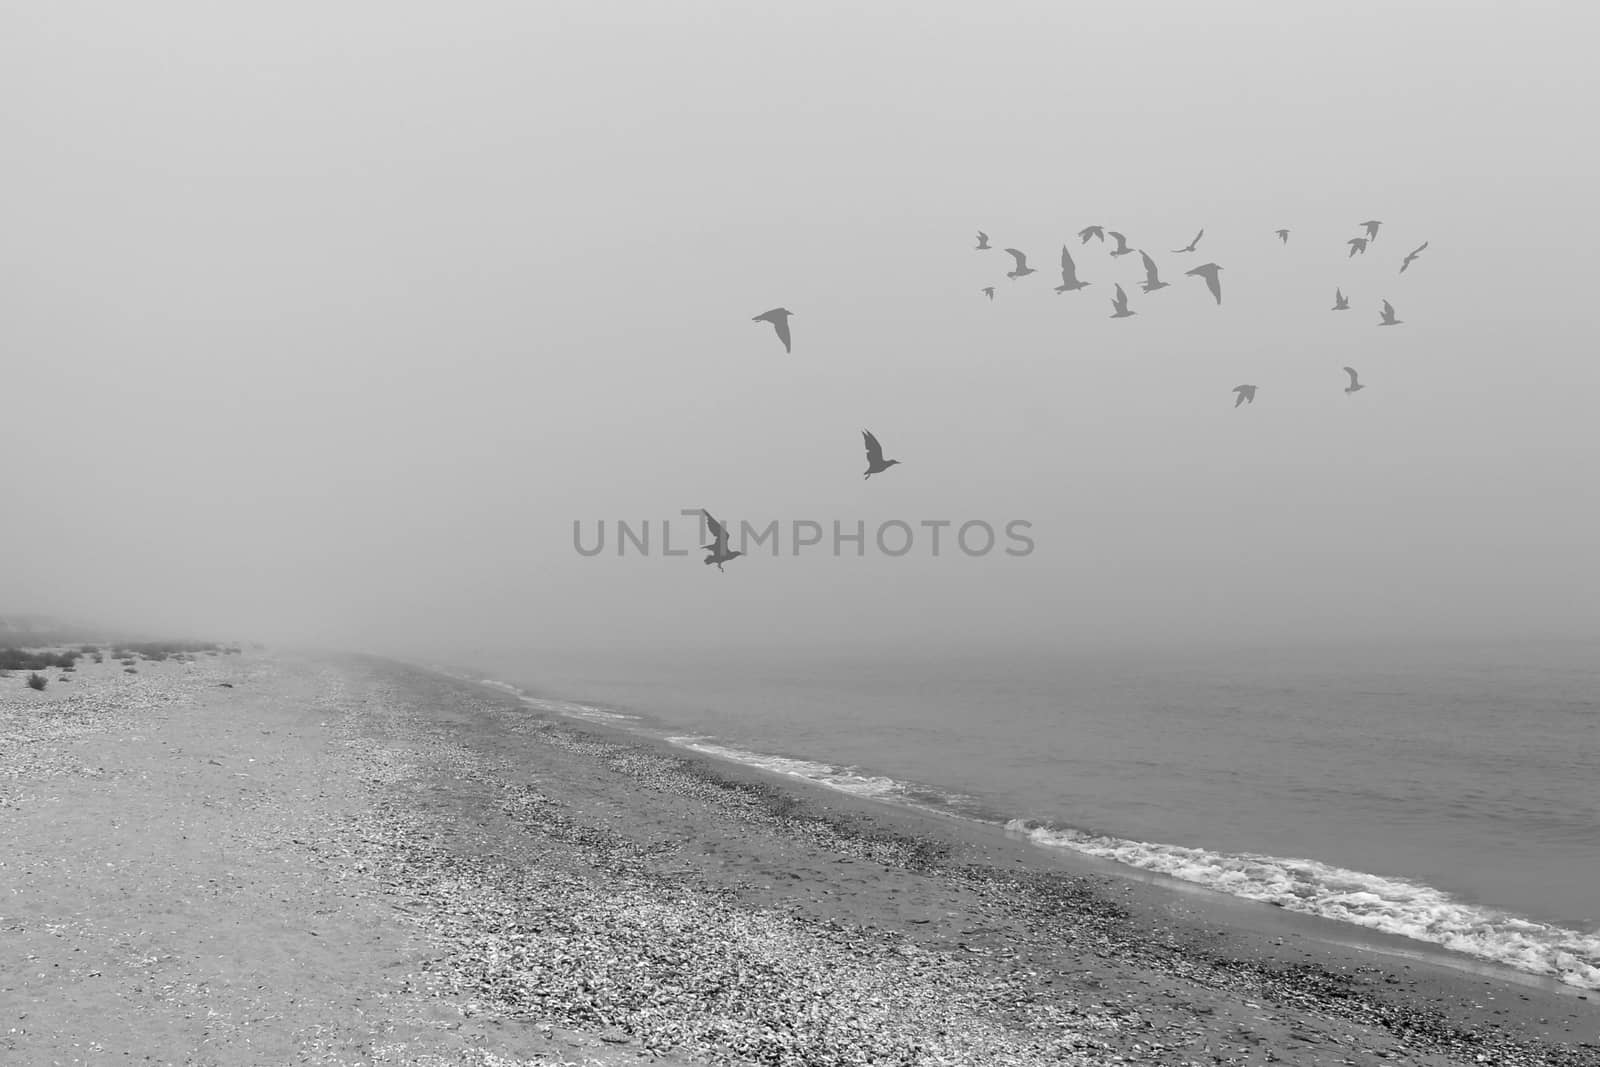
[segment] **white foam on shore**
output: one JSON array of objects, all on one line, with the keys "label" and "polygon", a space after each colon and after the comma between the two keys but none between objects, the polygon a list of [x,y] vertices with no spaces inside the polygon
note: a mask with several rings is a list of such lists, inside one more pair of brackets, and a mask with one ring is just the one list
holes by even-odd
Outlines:
[{"label": "white foam on shore", "polygon": [[673,736],[666,739],[669,743],[697,752],[775,773],[804,779],[844,793],[920,807],[925,806],[916,802],[914,790],[906,784],[889,777],[864,774],[855,769],[800,759],[756,753],[712,743],[710,738],[698,736]]},{"label": "white foam on shore", "polygon": [[1312,860],[1214,852],[1190,847],[1142,842],[1013,820],[1006,827],[1042,847],[1068,849],[1196,883],[1221,892],[1425,942],[1588,989],[1600,989],[1600,934],[1587,934],[1452,900],[1446,893],[1426,885],[1340,868]]}]

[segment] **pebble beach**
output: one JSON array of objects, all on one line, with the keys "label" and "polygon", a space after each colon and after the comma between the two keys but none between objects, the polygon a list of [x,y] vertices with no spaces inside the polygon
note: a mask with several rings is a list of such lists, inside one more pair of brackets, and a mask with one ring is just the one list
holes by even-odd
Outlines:
[{"label": "pebble beach", "polygon": [[840,795],[583,722],[538,714],[506,691],[382,659],[260,651],[156,663],[87,665],[39,692],[0,677],[0,1062],[22,1064],[632,1064],[909,1065],[1600,1064],[1600,1003],[1578,991],[1391,945],[1349,944],[1317,924],[1050,855],[997,831]]}]

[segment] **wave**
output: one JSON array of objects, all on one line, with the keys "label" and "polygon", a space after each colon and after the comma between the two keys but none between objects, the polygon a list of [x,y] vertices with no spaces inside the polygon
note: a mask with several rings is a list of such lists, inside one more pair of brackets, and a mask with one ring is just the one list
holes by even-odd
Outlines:
[{"label": "wave", "polygon": [[700,736],[670,736],[665,739],[670,743],[690,750],[770,772],[804,779],[840,792],[946,814],[972,803],[971,799],[962,795],[934,790],[885,776],[867,774],[857,769],[801,759],[752,752],[714,743],[712,738]]},{"label": "wave", "polygon": [[1586,989],[1600,989],[1600,934],[1587,934],[1456,901],[1442,891],[1425,885],[1332,866],[1318,861],[1246,853],[1230,854],[1189,847],[1128,840],[1019,819],[1007,822],[1007,829],[1044,848],[1064,848],[1195,883],[1229,894],[1433,944]]}]

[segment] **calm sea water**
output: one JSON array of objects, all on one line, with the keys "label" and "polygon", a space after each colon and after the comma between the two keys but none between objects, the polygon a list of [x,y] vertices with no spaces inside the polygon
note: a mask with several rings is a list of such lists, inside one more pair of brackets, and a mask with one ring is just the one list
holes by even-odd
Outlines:
[{"label": "calm sea water", "polygon": [[672,737],[680,744],[895,802],[924,804],[1007,824],[1043,848],[1070,848],[1300,910],[1424,940],[1600,989],[1600,650],[1591,644],[1493,647],[1076,655],[848,656],[822,654],[661,656],[617,655],[499,665],[496,676],[569,713],[608,718]]}]

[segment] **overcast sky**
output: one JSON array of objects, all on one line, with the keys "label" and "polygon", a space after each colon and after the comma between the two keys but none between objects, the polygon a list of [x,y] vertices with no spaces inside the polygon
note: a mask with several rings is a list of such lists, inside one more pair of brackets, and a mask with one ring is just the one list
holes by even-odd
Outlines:
[{"label": "overcast sky", "polygon": [[[926,640],[972,644],[1150,638],[1600,634],[1600,357],[1594,311],[1600,236],[1593,44],[1600,17],[1573,3],[744,4],[740,3],[152,3],[7,4],[0,11],[0,492],[0,605],[233,637],[296,637],[376,648]],[[579,557],[572,523],[676,519],[675,546],[695,536],[679,509],[702,506],[737,522],[1030,521],[1032,555],[834,558],[824,549],[736,560],[721,575],[698,558]],[[1143,295],[1139,262],[1074,236],[1096,223],[1153,252],[1172,288]],[[864,482],[860,428],[872,428],[902,465]],[[795,311],[793,355],[750,317],[779,304]],[[1209,260],[1224,265],[1222,307],[1184,269]],[[1064,240],[1091,288],[1055,295]],[[1345,243],[1369,217],[1385,223],[1368,255],[1349,260]],[[1012,283],[1006,245],[1025,249],[1040,273]],[[1109,296],[1120,279],[1138,315],[1111,321]],[[1232,386],[1258,384],[1256,404],[1234,410]],[[1425,240],[1430,247],[1402,278],[1399,259]],[[1405,324],[1377,326],[1384,297]],[[1345,396],[1347,363],[1368,387]],[[1205,227],[1197,254],[1171,254]],[[1331,313],[1335,285],[1354,309]]]}]

